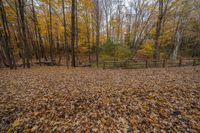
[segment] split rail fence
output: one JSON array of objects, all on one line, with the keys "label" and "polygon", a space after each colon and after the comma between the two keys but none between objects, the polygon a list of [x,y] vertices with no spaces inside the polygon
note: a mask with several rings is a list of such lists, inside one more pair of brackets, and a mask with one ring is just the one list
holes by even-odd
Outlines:
[{"label": "split rail fence", "polygon": [[162,60],[131,60],[126,60],[110,61],[104,61],[103,64],[103,68],[106,69],[119,68],[130,69],[134,69],[151,68],[159,68],[172,67],[176,67],[191,66],[195,66],[200,65],[200,58],[195,58],[185,59],[181,58],[178,60],[174,61],[166,59]]}]

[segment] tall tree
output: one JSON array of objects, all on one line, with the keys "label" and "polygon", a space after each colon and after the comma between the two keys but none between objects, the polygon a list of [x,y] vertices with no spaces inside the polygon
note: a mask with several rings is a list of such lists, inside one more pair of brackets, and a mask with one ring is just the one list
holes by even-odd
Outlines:
[{"label": "tall tree", "polygon": [[36,46],[36,54],[37,54],[40,66],[41,66],[41,51],[39,38],[38,33],[38,25],[36,13],[35,14],[34,0],[31,0],[32,8],[33,17],[34,25],[35,38]]},{"label": "tall tree", "polygon": [[112,0],[102,0],[103,10],[105,15],[106,29],[106,40],[107,38],[107,41],[110,36],[109,21],[109,19],[111,15],[110,13],[112,9]]},{"label": "tall tree", "polygon": [[179,1],[178,4],[179,5],[176,10],[174,20],[175,18],[175,28],[174,39],[174,43],[172,52],[171,56],[172,60],[177,60],[177,59],[179,52],[180,49],[182,44],[183,44],[184,31],[187,24],[189,13],[190,15],[191,9],[190,2],[189,2],[185,0],[181,0],[183,1]]},{"label": "tall tree", "polygon": [[23,55],[25,59],[25,66],[27,66],[27,68],[30,68],[30,54],[29,47],[27,39],[27,33],[25,19],[26,19],[25,16],[25,1],[23,0],[18,0],[18,8],[20,20],[21,33],[22,37],[23,45]]},{"label": "tall tree", "polygon": [[78,19],[78,0],[76,0],[75,5],[75,24],[76,22],[75,27],[75,38],[76,52],[76,61],[78,66],[79,64],[79,34]]},{"label": "tall tree", "polygon": [[86,21],[85,22],[86,26],[87,38],[88,52],[88,59],[90,65],[91,63],[91,52],[90,39],[90,17],[88,11],[89,10],[86,10],[85,15]]},{"label": "tall tree", "polygon": [[62,0],[62,12],[63,10],[62,14],[63,12],[63,17],[64,31],[64,43],[66,58],[66,62],[68,68],[69,66],[69,49],[67,41],[67,33],[66,29],[67,31],[66,23],[65,10],[65,4],[64,0]]},{"label": "tall tree", "polygon": [[72,0],[72,6],[71,10],[72,8],[71,13],[71,44],[72,58],[72,67],[75,67],[76,66],[75,61],[75,48],[74,50],[75,46],[75,6],[76,0]]},{"label": "tall tree", "polygon": [[55,63],[53,55],[53,44],[54,46],[53,41],[53,35],[52,20],[52,0],[49,0],[49,38],[50,52],[51,65],[54,65]]},{"label": "tall tree", "polygon": [[99,0],[95,0],[94,3],[95,1],[95,11],[96,19],[95,17],[96,25],[96,64],[98,68],[99,65],[99,51],[100,37],[100,11]]},{"label": "tall tree", "polygon": [[[10,69],[13,69],[14,66],[12,56],[13,54],[11,50],[10,41],[10,34],[8,24],[6,13],[4,7],[3,2],[4,1],[0,0],[0,7],[1,17],[1,21],[3,25],[3,29],[0,29],[0,39],[4,42],[0,42],[2,45],[2,47],[6,55],[6,59],[7,58]],[[3,60],[3,55],[2,58]]]},{"label": "tall tree", "polygon": [[166,15],[169,2],[169,0],[158,0],[158,4],[159,8],[158,6],[159,11],[158,12],[158,16],[156,26],[156,30],[154,42],[154,52],[153,57],[154,59],[158,59],[159,55],[159,48],[158,50],[159,46],[158,48],[159,43],[159,39],[161,32],[162,25],[165,15]]},{"label": "tall tree", "polygon": [[136,0],[136,1],[129,3],[131,8],[129,12],[130,12],[129,20],[131,24],[130,28],[131,28],[131,48],[134,54],[135,53],[136,53],[140,47],[140,46],[148,35],[152,29],[154,24],[154,23],[151,19],[154,13],[153,12],[155,11],[156,5],[153,5],[153,7],[149,9],[149,8],[151,5],[148,1],[144,0]]}]

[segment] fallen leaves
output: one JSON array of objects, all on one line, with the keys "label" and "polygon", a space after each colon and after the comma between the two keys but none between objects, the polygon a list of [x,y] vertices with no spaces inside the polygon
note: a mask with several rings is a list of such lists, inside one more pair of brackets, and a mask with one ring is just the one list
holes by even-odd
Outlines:
[{"label": "fallen leaves", "polygon": [[200,67],[195,67],[195,70],[191,67],[158,69],[132,70],[112,70],[90,69],[84,68],[68,69],[64,67],[43,67],[41,68],[33,68],[29,70],[23,69],[12,71],[5,69],[0,69],[0,131],[5,132],[5,131],[12,132],[74,132],[199,132],[200,128],[200,72],[199,74]]}]

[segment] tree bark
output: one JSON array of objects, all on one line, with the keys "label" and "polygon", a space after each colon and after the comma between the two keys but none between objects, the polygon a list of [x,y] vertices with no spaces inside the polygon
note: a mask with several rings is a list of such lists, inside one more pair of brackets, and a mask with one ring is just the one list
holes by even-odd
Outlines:
[{"label": "tree bark", "polygon": [[96,0],[95,2],[96,16],[96,62],[97,68],[99,65],[99,50],[100,36],[100,13],[99,0]]},{"label": "tree bark", "polygon": [[91,52],[90,39],[90,27],[89,18],[90,20],[88,13],[88,11],[86,11],[86,26],[87,34],[87,38],[88,52],[88,59],[90,65],[91,63]]},{"label": "tree bark", "polygon": [[69,50],[67,40],[67,34],[66,29],[67,31],[66,27],[66,23],[65,10],[65,4],[64,0],[62,0],[62,7],[63,13],[63,17],[64,31],[64,45],[65,49],[66,61],[67,67],[69,67]]},{"label": "tree bark", "polygon": [[22,35],[23,47],[23,51],[25,52],[23,52],[25,60],[25,66],[27,66],[27,68],[30,68],[30,57],[29,53],[30,55],[29,47],[27,41],[26,25],[25,20],[25,5],[24,0],[18,0],[18,6],[20,19],[20,23]]},{"label": "tree bark", "polygon": [[182,41],[181,43],[182,37],[182,33],[179,31],[177,31],[176,36],[176,40],[174,49],[172,55],[172,60],[175,60],[173,61],[177,60],[178,52],[180,48]]},{"label": "tree bark", "polygon": [[106,23],[106,39],[108,40],[110,36],[109,31],[109,19],[108,12],[108,8],[109,4],[108,6],[108,0],[103,0],[103,4],[105,15],[105,17],[106,21],[105,19]]},{"label": "tree bark", "polygon": [[179,51],[182,43],[183,33],[183,23],[182,16],[178,16],[178,17],[177,21],[178,19],[176,26],[175,35],[174,46],[173,51],[171,57],[171,59],[175,61],[176,59],[177,61],[178,53]]},{"label": "tree bark", "polygon": [[76,66],[75,61],[75,52],[74,48],[75,44],[75,0],[72,0],[72,4],[71,19],[71,26],[72,24],[71,29],[71,43],[72,57],[72,63],[71,63],[73,68],[74,67]]},{"label": "tree bark", "polygon": [[78,45],[79,39],[79,34],[78,21],[78,0],[76,0],[75,5],[75,24],[76,22],[75,31],[75,35],[76,33],[75,39],[76,37],[76,43],[75,41],[76,45],[76,61],[78,66],[79,64],[79,43]]},{"label": "tree bark", "polygon": [[41,52],[40,47],[38,33],[38,29],[37,31],[38,28],[37,27],[38,25],[36,13],[35,14],[34,2],[35,1],[31,0],[32,8],[33,17],[34,25],[35,38],[36,44],[36,53],[37,53],[40,66],[41,66]]},{"label": "tree bark", "polygon": [[16,68],[15,60],[14,58],[12,49],[10,45],[11,45],[10,35],[10,31],[9,30],[7,18],[3,3],[3,2],[4,1],[0,0],[0,5],[1,19],[3,26],[3,32],[0,31],[1,37],[0,36],[1,40],[4,40],[3,50],[5,51],[6,57],[8,61],[10,69],[13,69],[14,66]]},{"label": "tree bark", "polygon": [[55,64],[53,56],[53,44],[54,46],[53,41],[53,33],[52,29],[53,31],[52,24],[52,3],[51,5],[52,0],[49,0],[49,23],[50,21],[49,26],[49,38],[50,52],[51,65],[54,65]]},{"label": "tree bark", "polygon": [[159,0],[159,12],[156,26],[156,30],[155,37],[154,42],[155,40],[154,45],[154,52],[153,57],[155,60],[158,59],[159,54],[158,49],[158,43],[160,35],[161,29],[163,18],[163,3],[164,5],[163,0]]}]

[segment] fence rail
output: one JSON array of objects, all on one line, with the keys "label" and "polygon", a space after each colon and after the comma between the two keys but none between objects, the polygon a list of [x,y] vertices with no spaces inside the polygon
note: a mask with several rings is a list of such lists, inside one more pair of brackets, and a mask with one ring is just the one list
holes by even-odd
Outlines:
[{"label": "fence rail", "polygon": [[180,58],[179,60],[173,61],[168,59],[160,60],[142,60],[138,61],[134,60],[126,60],[110,61],[104,61],[103,63],[103,67],[104,69],[115,68],[120,68],[131,69],[152,68],[157,68],[174,67],[191,66],[193,66],[200,65],[200,58],[194,58],[186,59]]}]

